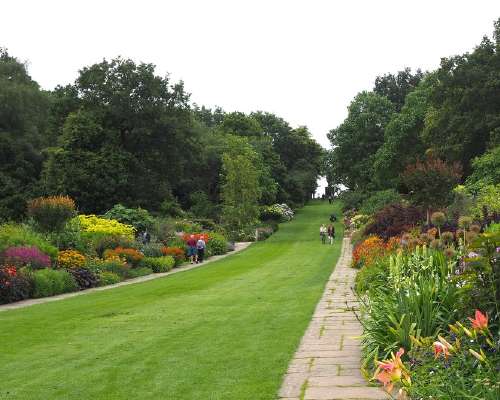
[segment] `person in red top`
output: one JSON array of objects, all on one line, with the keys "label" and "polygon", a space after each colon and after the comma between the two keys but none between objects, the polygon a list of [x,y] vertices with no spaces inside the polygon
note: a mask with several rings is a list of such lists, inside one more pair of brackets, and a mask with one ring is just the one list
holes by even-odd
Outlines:
[{"label": "person in red top", "polygon": [[187,254],[191,261],[191,265],[198,261],[197,260],[197,242],[194,235],[191,235],[187,242],[188,249],[188,253]]}]

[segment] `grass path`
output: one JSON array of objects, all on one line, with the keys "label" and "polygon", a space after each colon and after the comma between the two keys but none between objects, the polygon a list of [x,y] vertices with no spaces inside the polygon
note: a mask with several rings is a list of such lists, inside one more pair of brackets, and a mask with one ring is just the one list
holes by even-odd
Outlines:
[{"label": "grass path", "polygon": [[319,224],[326,221],[332,206],[316,202],[302,209],[293,222],[282,225],[280,231],[265,242],[258,243],[239,253],[201,268],[177,274],[171,277],[45,304],[0,313],[0,400],[93,399],[153,399],[192,400],[225,399],[238,400],[275,399],[288,365],[308,324],[337,258],[341,243],[341,225],[336,226],[338,234],[335,246],[321,245],[319,241]]}]

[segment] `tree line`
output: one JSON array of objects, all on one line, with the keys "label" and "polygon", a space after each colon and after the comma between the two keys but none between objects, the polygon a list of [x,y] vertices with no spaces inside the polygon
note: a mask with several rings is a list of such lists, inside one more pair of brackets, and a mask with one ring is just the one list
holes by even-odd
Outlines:
[{"label": "tree line", "polygon": [[[158,76],[153,64],[137,63],[129,59],[118,58],[83,67],[74,83],[44,91],[30,76],[25,64],[9,54],[5,48],[0,50],[0,220],[19,219],[23,217],[27,201],[33,197],[63,194],[75,199],[81,212],[101,214],[120,203],[130,207],[140,207],[170,216],[187,210],[200,217],[218,219],[223,211],[228,218],[237,221],[241,213],[256,213],[256,206],[285,202],[296,208],[308,200],[316,188],[316,182],[323,166],[324,152],[305,126],[293,128],[283,119],[271,113],[259,111],[247,114],[240,112],[226,112],[220,108],[212,109],[192,104],[182,82],[172,82],[168,76]],[[238,204],[250,200],[251,208],[241,209]]]},{"label": "tree line", "polygon": [[487,186],[500,184],[500,19],[495,22],[492,38],[485,36],[473,52],[442,59],[438,69],[430,72],[412,71],[408,68],[395,74],[387,74],[376,78],[373,90],[358,93],[349,106],[347,118],[328,134],[333,149],[328,154],[327,172],[330,189],[334,191],[343,185],[349,189],[343,195],[347,207],[358,208],[365,202],[391,202],[400,199],[400,195],[418,205],[442,207],[449,203],[453,188],[458,184],[465,184],[470,194],[476,194]]}]

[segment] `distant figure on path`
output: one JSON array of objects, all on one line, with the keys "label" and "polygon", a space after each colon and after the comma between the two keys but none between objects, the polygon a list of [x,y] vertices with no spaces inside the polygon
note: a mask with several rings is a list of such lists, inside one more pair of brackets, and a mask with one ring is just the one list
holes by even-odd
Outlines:
[{"label": "distant figure on path", "polygon": [[333,200],[333,198],[331,194],[328,196],[329,205],[330,204],[332,204]]},{"label": "distant figure on path", "polygon": [[333,243],[333,239],[335,238],[335,230],[333,225],[331,223],[328,227],[328,237],[330,245],[334,244]]},{"label": "distant figure on path", "polygon": [[322,243],[323,244],[325,244],[326,243],[327,229],[325,225],[323,223],[320,228],[320,235]]},{"label": "distant figure on path", "polygon": [[335,214],[331,214],[329,219],[332,223],[337,221],[337,216],[336,218]]},{"label": "distant figure on path", "polygon": [[206,246],[206,243],[202,236],[201,235],[196,244],[197,250],[197,263],[202,263],[204,258],[204,254]]},{"label": "distant figure on path", "polygon": [[187,242],[188,250],[188,254],[187,254],[191,261],[191,265],[195,263],[197,259],[197,242],[194,235],[191,235],[188,241]]},{"label": "distant figure on path", "polygon": [[146,228],[146,230],[142,233],[142,241],[144,245],[149,244],[151,239],[151,237],[149,233]]}]

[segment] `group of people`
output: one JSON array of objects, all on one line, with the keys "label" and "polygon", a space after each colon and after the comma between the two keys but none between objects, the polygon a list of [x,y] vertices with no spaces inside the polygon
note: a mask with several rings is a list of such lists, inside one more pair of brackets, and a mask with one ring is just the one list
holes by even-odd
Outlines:
[{"label": "group of people", "polygon": [[197,241],[195,235],[191,235],[188,240],[186,244],[187,244],[188,250],[187,255],[191,262],[191,264],[199,263],[203,263],[205,253],[206,243],[201,235]]},{"label": "group of people", "polygon": [[329,244],[333,244],[333,240],[335,239],[335,229],[333,225],[331,224],[326,227],[323,223],[320,228],[320,234],[321,240],[323,244],[326,244],[327,240],[329,241]]}]

